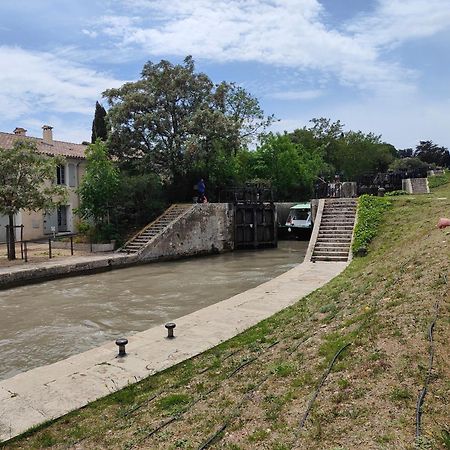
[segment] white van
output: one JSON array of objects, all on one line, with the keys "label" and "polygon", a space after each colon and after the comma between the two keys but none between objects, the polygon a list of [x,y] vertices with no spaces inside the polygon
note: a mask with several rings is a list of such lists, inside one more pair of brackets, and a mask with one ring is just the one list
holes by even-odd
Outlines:
[{"label": "white van", "polygon": [[303,230],[312,229],[311,207],[310,202],[297,204],[290,208],[289,214],[287,218],[285,226],[288,227],[288,232]]}]

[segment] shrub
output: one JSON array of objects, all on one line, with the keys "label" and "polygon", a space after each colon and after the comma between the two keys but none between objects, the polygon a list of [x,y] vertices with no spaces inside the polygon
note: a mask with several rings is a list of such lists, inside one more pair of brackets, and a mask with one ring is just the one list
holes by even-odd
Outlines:
[{"label": "shrub", "polygon": [[369,195],[363,195],[359,198],[358,205],[358,212],[357,223],[355,229],[354,239],[352,247],[353,254],[359,256],[364,256],[367,252],[368,246],[369,244],[377,234],[378,227],[382,219],[384,213],[391,205],[389,198],[371,196]]},{"label": "shrub", "polygon": [[394,196],[409,195],[406,191],[402,190],[397,190],[393,191],[387,192],[386,191],[385,196]]}]

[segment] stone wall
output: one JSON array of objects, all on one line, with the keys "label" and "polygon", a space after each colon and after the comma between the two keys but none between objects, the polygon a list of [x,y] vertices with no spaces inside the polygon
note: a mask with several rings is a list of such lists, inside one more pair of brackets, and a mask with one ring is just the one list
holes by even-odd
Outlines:
[{"label": "stone wall", "polygon": [[190,211],[170,226],[139,254],[139,260],[144,261],[148,261],[160,259],[174,259],[187,256],[212,253],[218,253],[233,250],[234,245],[233,214],[233,206],[225,203],[214,204],[210,203],[197,205]]}]

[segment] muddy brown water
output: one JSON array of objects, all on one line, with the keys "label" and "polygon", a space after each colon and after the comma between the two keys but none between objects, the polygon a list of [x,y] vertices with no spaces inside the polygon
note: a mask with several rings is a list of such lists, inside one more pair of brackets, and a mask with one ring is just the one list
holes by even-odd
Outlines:
[{"label": "muddy brown water", "polygon": [[108,272],[57,280],[0,291],[0,380],[39,366],[49,364],[95,347],[109,340],[139,332],[185,315],[225,299],[265,282],[292,268],[303,260],[308,245],[307,241],[279,241],[279,248],[254,251],[244,251],[168,262],[156,263]]}]

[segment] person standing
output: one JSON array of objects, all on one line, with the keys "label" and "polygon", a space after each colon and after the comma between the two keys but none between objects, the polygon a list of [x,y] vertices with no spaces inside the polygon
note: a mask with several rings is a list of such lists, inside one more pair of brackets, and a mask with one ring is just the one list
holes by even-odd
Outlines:
[{"label": "person standing", "polygon": [[199,194],[198,197],[198,203],[206,203],[207,201],[206,194],[205,196],[206,188],[206,187],[203,179],[199,179],[201,180],[197,183],[197,189]]}]

